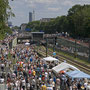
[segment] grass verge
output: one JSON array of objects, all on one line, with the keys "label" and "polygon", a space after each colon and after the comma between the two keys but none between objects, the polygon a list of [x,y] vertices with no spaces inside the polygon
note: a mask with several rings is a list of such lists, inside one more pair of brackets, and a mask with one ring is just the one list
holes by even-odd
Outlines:
[{"label": "grass verge", "polygon": [[[81,63],[83,63],[89,66],[90,66],[90,62],[86,60],[82,60],[78,58],[74,58],[74,57],[67,54],[61,51],[56,51],[56,53],[60,53],[58,54],[63,55],[67,57],[77,61]],[[51,48],[48,49],[53,51],[53,49]]]}]

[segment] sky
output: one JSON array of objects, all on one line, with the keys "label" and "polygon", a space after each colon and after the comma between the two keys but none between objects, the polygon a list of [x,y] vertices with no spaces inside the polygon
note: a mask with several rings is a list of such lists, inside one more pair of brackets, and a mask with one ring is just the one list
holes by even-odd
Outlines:
[{"label": "sky", "polygon": [[40,20],[42,18],[56,18],[58,16],[67,15],[69,9],[73,6],[77,4],[82,4],[80,5],[86,4],[90,4],[90,0],[15,0],[13,1],[9,0],[9,3],[12,9],[12,11],[15,15],[15,16],[14,18],[10,18],[10,20],[8,20],[12,22],[15,27],[16,25],[19,26],[23,23],[28,23],[29,21],[29,12],[33,12],[34,9],[35,11],[35,18],[36,20]]}]

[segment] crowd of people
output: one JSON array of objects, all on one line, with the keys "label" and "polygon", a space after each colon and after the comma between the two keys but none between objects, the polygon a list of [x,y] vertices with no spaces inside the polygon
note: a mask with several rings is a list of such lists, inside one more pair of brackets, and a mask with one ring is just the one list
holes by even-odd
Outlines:
[{"label": "crowd of people", "polygon": [[[53,80],[54,77],[52,75],[51,70],[48,70],[52,68],[52,64],[51,63],[47,64],[43,61],[41,57],[38,56],[33,46],[30,46],[20,45],[15,48],[11,50],[8,49],[7,47],[2,50],[1,51],[2,54],[0,58],[1,60],[1,68],[2,74],[1,76],[2,80],[1,78],[1,84],[4,81],[5,84],[6,82],[6,86],[7,90],[23,90],[21,89],[26,90],[46,90],[48,87],[48,90],[55,90],[55,81],[57,80]],[[10,53],[12,58],[10,59],[13,59],[9,61],[8,58],[9,51]],[[8,72],[7,73],[6,68],[8,68]],[[12,63],[15,62],[15,64]],[[12,66],[13,64],[13,68]],[[3,81],[2,79],[4,79]]]},{"label": "crowd of people", "polygon": [[53,62],[45,62],[42,57],[39,56],[36,51],[35,46],[36,45],[31,45],[19,44],[14,48],[10,50],[7,46],[3,46],[3,48],[0,48],[0,72],[1,70],[0,77],[0,83],[6,84],[6,90],[90,90],[90,81],[89,81],[86,79],[72,79],[63,73],[55,74],[52,70],[52,68],[56,66],[58,63],[57,64]]}]

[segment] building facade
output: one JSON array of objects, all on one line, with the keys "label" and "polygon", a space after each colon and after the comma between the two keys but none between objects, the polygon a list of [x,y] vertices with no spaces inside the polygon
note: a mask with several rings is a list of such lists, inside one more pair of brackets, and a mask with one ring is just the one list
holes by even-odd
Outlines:
[{"label": "building facade", "polygon": [[33,9],[33,13],[31,12],[29,12],[29,22],[35,21],[35,11]]},{"label": "building facade", "polygon": [[13,26],[11,21],[8,21],[7,23],[7,27],[8,25],[11,29],[12,27]]},{"label": "building facade", "polygon": [[41,21],[39,22],[48,22],[53,19],[55,18],[43,18],[39,20]]},{"label": "building facade", "polygon": [[32,12],[29,12],[29,22],[32,22]]},{"label": "building facade", "polygon": [[25,31],[27,25],[28,24],[25,23],[21,24],[20,28],[21,26],[21,31]]}]

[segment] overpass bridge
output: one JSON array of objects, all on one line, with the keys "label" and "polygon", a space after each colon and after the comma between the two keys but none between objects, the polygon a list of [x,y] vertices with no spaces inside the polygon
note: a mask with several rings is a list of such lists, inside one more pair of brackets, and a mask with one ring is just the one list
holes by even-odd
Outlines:
[{"label": "overpass bridge", "polygon": [[24,43],[28,40],[30,42],[42,42],[40,43],[45,42],[46,42],[46,39],[51,39],[56,38],[56,35],[45,34],[41,32],[33,32],[31,33],[21,33],[17,38],[17,42],[18,44],[23,43]]}]

